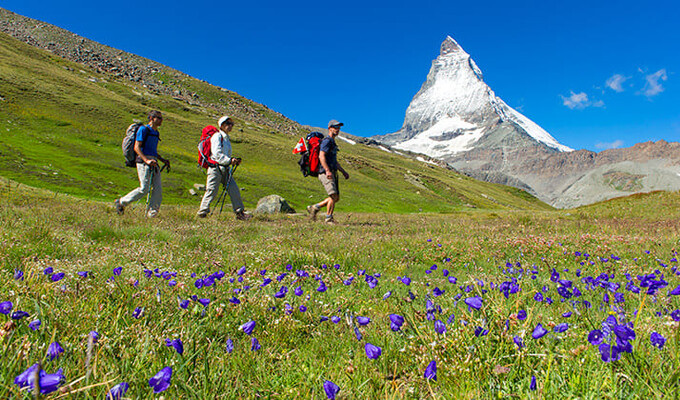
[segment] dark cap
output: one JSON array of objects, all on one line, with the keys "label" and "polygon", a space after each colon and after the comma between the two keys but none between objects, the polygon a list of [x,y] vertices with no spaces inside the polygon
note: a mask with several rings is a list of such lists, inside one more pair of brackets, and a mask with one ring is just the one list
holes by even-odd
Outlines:
[{"label": "dark cap", "polygon": [[344,124],[334,119],[332,120],[330,120],[328,124],[328,128],[333,127],[340,127],[344,125]]}]

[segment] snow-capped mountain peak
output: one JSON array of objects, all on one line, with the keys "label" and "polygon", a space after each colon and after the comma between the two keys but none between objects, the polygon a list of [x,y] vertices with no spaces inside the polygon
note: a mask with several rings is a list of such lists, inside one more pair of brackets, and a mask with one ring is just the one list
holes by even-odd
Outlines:
[{"label": "snow-capped mountain peak", "polygon": [[493,139],[493,133],[502,124],[514,126],[517,135],[525,135],[555,151],[571,151],[571,149],[557,142],[551,135],[525,116],[510,107],[498,97],[484,81],[482,72],[471,57],[452,37],[448,36],[441,45],[440,54],[433,62],[427,79],[408,107],[402,128],[399,132],[379,138],[399,149],[421,152],[434,157],[442,158],[473,149]]}]

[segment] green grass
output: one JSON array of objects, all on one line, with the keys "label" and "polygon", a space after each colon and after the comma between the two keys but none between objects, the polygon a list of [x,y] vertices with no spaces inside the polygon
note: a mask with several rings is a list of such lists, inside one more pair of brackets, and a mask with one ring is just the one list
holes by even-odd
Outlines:
[{"label": "green grass", "polygon": [[[665,293],[680,284],[670,269],[676,265],[680,215],[648,211],[660,204],[675,210],[680,206],[679,194],[655,193],[565,212],[488,211],[411,215],[338,212],[340,226],[330,227],[295,216],[257,216],[246,224],[226,214],[198,221],[193,205],[167,205],[158,219],[146,220],[140,208],[129,208],[121,218],[105,204],[2,181],[0,197],[0,301],[12,301],[15,309],[32,314],[1,333],[0,398],[21,397],[13,378],[37,361],[49,374],[62,367],[72,398],[103,397],[108,387],[123,381],[130,382],[130,398],[153,398],[147,381],[165,365],[173,368],[173,378],[165,398],[325,398],[321,384],[328,379],[341,386],[340,398],[603,398],[660,398],[677,390],[680,349],[677,324],[668,314],[680,306],[680,301]],[[669,285],[653,297],[618,289],[625,295],[625,303],[602,304],[604,289],[589,290],[575,274],[579,268],[585,277],[614,272],[613,282],[626,282],[625,273],[635,276],[661,269]],[[586,338],[615,308],[636,325],[632,353],[606,364]],[[553,267],[583,292],[577,303],[561,302],[550,277]],[[426,317],[426,299],[443,309],[434,317],[446,322],[451,314],[456,314],[445,335],[437,335]],[[534,340],[530,336],[538,322],[549,328],[559,322],[569,322],[569,330]],[[196,289],[192,272],[200,277],[221,270],[226,276],[213,287]],[[538,271],[535,280],[501,272],[507,262]],[[262,345],[260,351],[250,351],[250,338],[237,328],[251,319],[258,323],[253,334]],[[522,290],[506,299],[495,286],[515,276]],[[102,335],[92,355],[88,379],[86,335],[93,329]],[[143,269],[176,272],[174,288],[161,278],[145,278]],[[373,322],[360,329],[364,339],[357,341],[350,317],[367,315]],[[54,362],[45,357],[47,345],[57,340],[67,351]],[[193,296],[212,299],[207,309],[194,302],[185,311],[176,302]],[[470,311],[461,300],[478,294],[485,300],[481,311]],[[390,331],[388,314],[401,314],[407,320],[401,332]],[[366,341],[383,348],[379,360],[369,360],[363,352]],[[424,369],[432,359],[437,360],[438,382],[423,379]],[[181,356],[164,344],[166,338],[181,338],[186,352]],[[668,339],[662,351],[651,346],[648,338],[654,330]],[[358,271],[381,274],[377,288],[370,289]],[[553,305],[535,302],[533,295],[547,285]],[[41,272],[48,266],[67,276],[55,284]],[[573,252],[589,253],[595,265],[580,265]],[[241,266],[248,266],[242,283],[229,281]],[[625,219],[613,213],[622,201],[629,205]],[[316,291],[318,273],[329,288],[324,294]],[[26,324],[36,318],[43,322],[39,331],[31,331]],[[283,284],[290,290],[283,300],[273,296]],[[293,280],[296,269],[307,271],[312,277]],[[24,282],[11,279],[16,268],[25,272]],[[511,338],[521,336],[526,347],[518,351]],[[137,320],[130,315],[136,307],[144,307],[144,315]],[[261,269],[274,282],[262,288]],[[442,274],[443,268],[458,279],[454,286]],[[529,391],[530,376],[537,377],[538,391]],[[490,330],[487,336],[475,337],[476,326]],[[229,337],[236,343],[234,353],[225,352]],[[514,317],[523,308],[529,316],[524,322]],[[109,279],[117,266],[124,270],[113,282]],[[406,287],[397,276],[410,276],[412,284]],[[338,325],[320,317],[340,316]],[[300,298],[292,293],[298,285],[305,291]],[[251,290],[234,294],[234,290],[250,284]],[[285,271],[289,274],[279,284],[275,278]],[[350,286],[341,283],[350,276],[356,278]],[[228,301],[233,295],[241,300],[237,306]],[[86,280],[76,271],[92,271]],[[447,291],[435,298],[434,287]],[[294,309],[290,315],[285,312],[286,302]],[[575,312],[571,318],[562,318],[565,311]]]},{"label": "green grass", "polygon": [[[188,194],[194,183],[205,183],[205,175],[196,165],[196,146],[203,126],[216,123],[225,101],[237,100],[274,124],[290,126],[291,122],[263,106],[195,79],[181,79],[167,72],[159,72],[157,78],[175,87],[197,93],[203,101],[215,104],[214,108],[204,109],[169,97],[150,94],[139,85],[91,70],[20,42],[4,34],[0,34],[0,94],[5,100],[0,103],[0,175],[28,185],[85,198],[109,202],[138,186],[136,171],[123,165],[120,144],[126,128],[135,118],[144,120],[149,108],[160,109],[165,115],[159,152],[172,160],[173,172],[164,176],[164,204],[198,204],[199,199]],[[551,208],[528,194],[513,188],[481,182],[454,172],[362,145],[351,145],[339,140],[341,161],[351,175],[351,180],[341,182],[342,194],[339,208],[359,212],[415,213],[426,212],[450,212],[472,208],[547,210]],[[297,166],[297,157],[290,152],[300,138],[245,120],[238,120],[232,136],[234,155],[245,159],[236,176],[246,206],[252,209],[260,198],[272,194],[280,194],[297,210],[326,196],[316,178],[303,178]],[[418,187],[409,182],[408,176],[416,177],[426,188]]]}]

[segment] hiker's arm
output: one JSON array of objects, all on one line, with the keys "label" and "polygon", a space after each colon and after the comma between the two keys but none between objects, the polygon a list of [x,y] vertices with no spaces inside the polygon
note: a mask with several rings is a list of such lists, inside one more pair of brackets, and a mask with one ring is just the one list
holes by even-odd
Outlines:
[{"label": "hiker's arm", "polygon": [[157,167],[158,165],[156,160],[146,157],[146,156],[142,151],[142,142],[140,141],[135,141],[134,149],[135,153],[139,156],[146,165],[153,167]]},{"label": "hiker's arm", "polygon": [[157,156],[158,160],[159,160],[164,163],[167,168],[167,169],[169,173],[171,168],[170,161],[170,160],[161,156],[159,153]]},{"label": "hiker's arm", "polygon": [[319,160],[321,164],[325,171],[325,175],[326,175],[328,179],[332,179],[332,172],[329,167],[326,160],[326,152],[324,151],[320,151],[319,156]]}]

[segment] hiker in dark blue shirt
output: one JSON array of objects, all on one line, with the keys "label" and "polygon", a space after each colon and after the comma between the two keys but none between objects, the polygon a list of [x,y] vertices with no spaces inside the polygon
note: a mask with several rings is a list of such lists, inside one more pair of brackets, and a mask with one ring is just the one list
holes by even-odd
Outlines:
[{"label": "hiker in dark blue shirt", "polygon": [[339,200],[339,184],[337,171],[340,171],[346,179],[349,179],[349,175],[339,164],[337,160],[337,154],[338,148],[335,139],[340,133],[340,129],[344,124],[335,120],[331,120],[328,125],[328,129],[329,135],[323,139],[320,145],[319,161],[320,161],[318,177],[329,197],[318,203],[307,207],[307,210],[312,220],[315,220],[318,212],[322,207],[326,207],[325,223],[329,224],[336,224],[333,215],[335,205]]},{"label": "hiker in dark blue shirt", "polygon": [[162,187],[160,170],[158,165],[158,161],[163,162],[170,171],[170,161],[164,158],[158,153],[157,148],[160,138],[158,130],[164,120],[160,111],[153,110],[149,112],[148,117],[149,122],[148,125],[142,126],[137,131],[134,148],[136,155],[137,169],[140,186],[121,198],[115,200],[114,205],[118,214],[123,214],[125,206],[145,196],[151,191],[146,213],[148,217],[154,217],[158,214],[162,198]]}]

